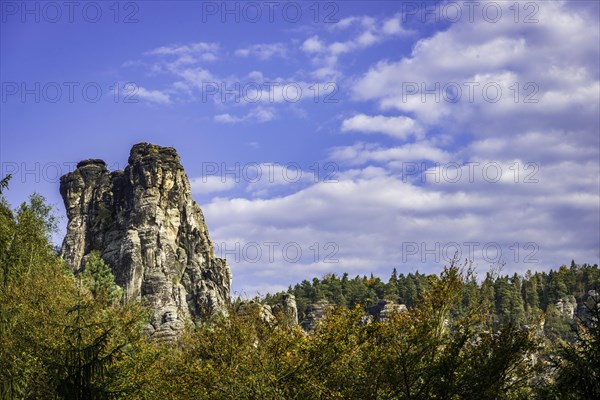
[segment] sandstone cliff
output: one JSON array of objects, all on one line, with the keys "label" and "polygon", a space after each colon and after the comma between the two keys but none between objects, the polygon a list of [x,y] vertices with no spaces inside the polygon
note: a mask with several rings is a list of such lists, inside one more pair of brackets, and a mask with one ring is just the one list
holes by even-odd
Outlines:
[{"label": "sandstone cliff", "polygon": [[223,311],[229,300],[231,273],[224,259],[216,258],[201,209],[191,197],[190,184],[175,150],[141,142],[131,149],[127,167],[122,171],[109,172],[103,160],[90,160],[79,162],[76,170],[61,177],[60,188],[67,212],[68,220],[67,233],[62,246],[62,256],[73,271],[80,272],[85,262],[85,256],[97,249],[112,269],[117,284],[123,288],[128,299],[145,297],[154,311],[147,331],[159,338],[172,338],[187,320],[199,319],[216,312]]}]

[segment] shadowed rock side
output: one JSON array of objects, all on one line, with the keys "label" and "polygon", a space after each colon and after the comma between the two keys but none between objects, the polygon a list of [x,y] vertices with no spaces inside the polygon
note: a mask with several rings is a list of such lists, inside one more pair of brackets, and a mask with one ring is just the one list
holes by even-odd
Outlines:
[{"label": "shadowed rock side", "polygon": [[303,329],[307,332],[311,332],[314,331],[317,325],[318,321],[324,318],[326,312],[329,307],[332,307],[327,300],[323,299],[316,302],[316,303],[309,305],[306,311],[306,316],[304,320],[300,324]]},{"label": "shadowed rock side", "polygon": [[216,312],[224,311],[229,299],[231,272],[224,259],[216,258],[201,209],[191,197],[190,185],[175,149],[142,143],[133,146],[126,169],[110,172],[103,160],[87,160],[79,163],[76,170],[61,177],[60,188],[67,212],[68,220],[67,232],[62,247],[62,256],[74,272],[81,272],[85,258],[91,251],[98,250],[112,269],[117,284],[125,289],[127,298],[134,299],[145,297],[154,310],[148,332],[155,337],[169,339],[173,338],[188,319],[199,319]]}]

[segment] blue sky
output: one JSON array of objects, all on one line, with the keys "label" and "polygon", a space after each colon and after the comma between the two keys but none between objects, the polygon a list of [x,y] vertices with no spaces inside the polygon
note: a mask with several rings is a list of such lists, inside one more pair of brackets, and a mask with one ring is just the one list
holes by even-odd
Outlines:
[{"label": "blue sky", "polygon": [[[81,159],[103,158],[113,170],[124,168],[131,145],[143,141],[177,148],[192,185],[193,196],[203,209],[217,253],[227,258],[234,275],[233,292],[250,295],[283,289],[296,282],[329,273],[376,274],[386,279],[394,266],[400,271],[438,273],[455,251],[473,260],[481,274],[500,262],[507,273],[555,268],[574,259],[579,263],[600,262],[600,18],[598,1],[507,2],[503,1],[451,2],[373,1],[241,2],[174,1],[82,2],[70,9],[64,2],[1,2],[0,68],[2,85],[0,137],[1,174],[14,174],[6,199],[15,206],[37,190],[64,216],[57,180]],[[54,241],[61,242],[66,223],[64,219]]]}]

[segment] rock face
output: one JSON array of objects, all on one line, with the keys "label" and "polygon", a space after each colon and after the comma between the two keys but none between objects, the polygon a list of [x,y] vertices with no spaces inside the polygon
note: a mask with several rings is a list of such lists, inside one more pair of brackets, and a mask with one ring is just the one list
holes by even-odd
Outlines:
[{"label": "rock face", "polygon": [[239,316],[243,318],[247,318],[251,317],[254,313],[259,316],[260,320],[268,324],[269,324],[275,321],[275,318],[273,314],[270,306],[253,300],[247,301],[242,301],[239,305],[236,311]]},{"label": "rock face", "polygon": [[109,172],[103,160],[90,160],[79,162],[76,170],[61,177],[60,190],[67,212],[68,220],[67,233],[62,246],[62,256],[74,272],[81,272],[86,256],[96,249],[112,270],[117,284],[123,288],[128,299],[146,298],[154,311],[148,331],[153,336],[169,339],[175,336],[186,320],[195,320],[220,311],[229,303],[231,273],[224,259],[216,258],[201,209],[191,197],[190,185],[175,149],[140,142],[131,149],[127,167],[122,171]]},{"label": "rock face", "polygon": [[306,316],[304,320],[300,324],[302,328],[307,332],[312,332],[316,328],[318,321],[324,317],[325,313],[330,306],[327,300],[321,300],[309,306],[306,311]]},{"label": "rock face", "polygon": [[402,304],[398,304],[391,301],[385,300],[380,300],[378,303],[372,306],[367,309],[368,314],[372,316],[379,321],[383,322],[388,320],[389,316],[394,312],[400,313],[408,311],[406,305]]},{"label": "rock face", "polygon": [[577,309],[577,303],[575,297],[572,295],[568,295],[558,300],[558,301],[555,305],[560,314],[572,320],[575,316],[575,313]]},{"label": "rock face", "polygon": [[298,316],[297,305],[296,300],[294,295],[289,293],[283,293],[281,302],[277,304],[273,307],[273,312],[282,312],[289,324],[294,325],[298,325]]},{"label": "rock face", "polygon": [[285,293],[281,295],[281,300],[272,306],[267,304],[263,304],[255,300],[247,300],[241,301],[236,309],[236,313],[243,318],[247,318],[253,315],[258,315],[262,321],[270,324],[275,322],[280,313],[282,314],[284,320],[288,326],[298,326],[298,315],[296,302],[294,294]]},{"label": "rock face", "polygon": [[585,323],[589,323],[593,321],[594,311],[593,313],[595,307],[600,309],[600,298],[598,292],[595,290],[589,290],[582,298],[576,313],[577,317],[581,318]]}]

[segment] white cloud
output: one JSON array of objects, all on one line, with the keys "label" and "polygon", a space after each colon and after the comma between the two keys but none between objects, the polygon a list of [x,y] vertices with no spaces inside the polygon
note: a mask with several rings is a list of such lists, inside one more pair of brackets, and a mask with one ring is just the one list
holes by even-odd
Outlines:
[{"label": "white cloud", "polygon": [[406,116],[389,117],[381,115],[371,116],[363,114],[358,114],[343,121],[341,128],[342,132],[355,131],[367,133],[382,133],[400,139],[406,139],[410,137],[421,137],[423,133],[422,127],[414,120]]},{"label": "white cloud", "polygon": [[216,43],[201,42],[197,42],[186,45],[179,45],[163,46],[146,52],[146,54],[151,55],[188,55],[193,54],[202,56],[205,54],[213,54],[219,50],[219,45]]},{"label": "white cloud", "polygon": [[245,190],[256,197],[262,197],[269,196],[276,189],[283,187],[288,187],[301,185],[314,182],[315,176],[314,171],[306,171],[299,168],[299,165],[291,164],[284,165],[276,163],[261,163],[251,169],[253,174]]},{"label": "white cloud", "polygon": [[205,176],[190,179],[191,190],[193,194],[204,194],[227,191],[233,189],[236,185],[235,180],[231,179],[227,180],[220,176]]},{"label": "white cloud", "polygon": [[[291,284],[311,276],[319,276],[326,272],[345,272],[353,270],[361,274],[376,273],[387,277],[394,266],[410,271],[435,272],[454,255],[453,243],[459,243],[463,258],[470,256],[468,242],[478,243],[472,255],[479,270],[484,272],[495,260],[494,250],[499,247],[509,270],[522,272],[574,259],[594,263],[598,258],[597,250],[598,232],[589,224],[581,224],[579,218],[592,212],[600,200],[600,194],[581,192],[578,188],[585,180],[562,187],[570,192],[549,191],[542,184],[465,182],[456,184],[427,182],[416,184],[378,168],[369,167],[339,173],[337,183],[320,182],[289,195],[268,199],[217,198],[204,206],[205,217],[212,228],[211,235],[215,243],[227,243],[226,248],[233,249],[236,241],[242,250],[247,243],[278,243],[273,260],[267,258],[267,247],[263,245],[263,262],[249,262],[242,257],[236,261],[235,256],[227,255],[235,275],[234,285],[244,286],[244,280],[257,281],[251,278],[261,270],[264,285],[283,282]],[[303,250],[303,258],[296,262],[286,260],[280,249],[287,243],[295,243]],[[327,243],[336,244],[335,256],[339,263],[323,263]],[[580,174],[581,164],[562,165],[561,175]],[[583,173],[592,184],[599,184],[594,169]],[[407,245],[419,247],[417,254],[408,254]],[[317,264],[314,257],[315,242],[320,251]],[[529,243],[538,249],[534,255],[531,247],[525,247]],[[533,264],[525,258],[533,254]],[[598,215],[594,214],[594,222],[599,223]],[[484,245],[488,245],[488,253],[483,252]],[[549,177],[557,171],[548,171]]]},{"label": "white cloud", "polygon": [[196,68],[188,68],[172,71],[185,80],[186,83],[192,86],[197,88],[202,89],[204,84],[207,82],[215,83],[213,82],[219,82],[218,78],[214,76],[211,72],[203,68],[200,67]]},{"label": "white cloud", "polygon": [[[372,272],[387,276],[394,265],[406,270],[439,271],[439,266],[455,252],[447,243],[462,243],[463,258],[472,256],[481,272],[495,263],[493,250],[500,247],[508,272],[554,267],[573,258],[579,262],[600,262],[598,249],[600,216],[598,209],[600,199],[599,136],[598,21],[586,13],[584,5],[571,6],[569,2],[539,2],[538,24],[517,24],[507,17],[495,24],[481,20],[471,23],[464,19],[418,42],[409,56],[397,60],[383,59],[371,67],[354,85],[354,98],[406,116],[356,115],[343,120],[340,130],[384,134],[407,142],[399,146],[362,142],[330,148],[329,159],[340,167],[337,183],[320,182],[283,196],[255,199],[215,199],[205,207],[206,218],[217,227],[212,236],[223,241],[301,243],[305,258],[293,264],[277,253],[274,261],[255,264],[242,261],[233,264],[234,272],[242,281],[261,271],[266,285],[286,279],[290,283],[327,272],[355,270],[362,274]],[[352,40],[330,40],[315,35],[302,49],[312,57],[315,68],[322,75],[340,73],[339,57],[405,33],[397,15],[383,22],[363,23],[357,18],[344,19],[331,33],[351,32]],[[426,93],[423,101],[421,83],[430,91],[438,82],[441,86],[457,81],[463,90],[461,100],[453,103]],[[337,263],[314,262],[310,246],[316,242],[321,245],[333,242],[338,246]],[[498,102],[487,102],[480,88],[488,82],[498,86],[504,95]],[[417,92],[403,99],[403,84],[417,82]],[[480,83],[472,102],[468,97],[466,82]],[[418,253],[407,258],[406,243],[419,245]],[[474,254],[467,254],[466,242],[480,243]],[[536,91],[537,104],[522,101]],[[482,252],[483,245],[492,245],[490,252]],[[413,174],[406,165],[422,169]],[[455,181],[457,165],[463,174]],[[518,83],[519,100],[513,96]]]},{"label": "white cloud", "polygon": [[[369,139],[380,143],[353,143],[350,135],[333,136],[340,144],[329,149],[328,158],[336,167],[336,183],[285,180],[263,181],[235,193],[249,198],[214,198],[203,207],[214,243],[227,243],[228,248],[253,242],[299,243],[302,247],[303,259],[293,264],[283,258],[280,245],[273,261],[252,263],[227,255],[234,271],[234,287],[270,288],[283,283],[282,287],[324,272],[356,271],[361,274],[372,272],[387,276],[394,265],[401,269],[435,273],[444,262],[435,246],[454,242],[497,243],[503,248],[503,257],[514,271],[554,267],[573,258],[580,262],[598,262],[600,181],[598,124],[600,84],[598,78],[598,21],[567,2],[539,2],[539,24],[514,24],[511,14],[495,24],[484,21],[469,22],[466,18],[417,42],[408,56],[395,59],[388,53],[360,76],[353,88],[355,116],[351,114],[340,124],[340,131],[370,134]],[[409,34],[398,15],[381,19],[354,17],[344,19],[298,43],[302,54],[310,59],[314,78],[340,77],[348,71],[341,62],[344,58],[389,40],[403,41]],[[218,47],[200,46],[197,52],[167,46],[154,55],[175,58],[175,62],[160,65],[189,85],[215,78],[198,54],[220,55]],[[216,122],[235,124],[265,122],[276,118],[272,107],[226,109],[213,117]],[[445,100],[440,90],[438,102],[433,94],[422,94],[422,83],[429,91],[439,82],[440,87],[456,81],[462,89],[461,101],[454,103]],[[224,192],[238,187],[214,177],[203,190],[194,182],[195,193]],[[453,181],[455,166],[471,162],[495,166],[489,170],[476,168],[473,182],[463,167],[461,179]],[[485,82],[499,85],[504,96],[496,103],[487,102],[480,91]],[[242,57],[278,57],[282,54],[248,46],[233,54]],[[404,260],[406,242],[423,246],[437,254],[418,253]],[[323,263],[327,243],[336,243],[338,263]],[[526,243],[537,244],[536,263],[525,263]],[[285,82],[277,74],[271,79],[256,70],[246,75],[249,79]],[[491,263],[483,257],[480,247],[474,258],[483,272]],[[474,101],[469,101],[467,82],[477,82]],[[417,92],[403,97],[406,83],[417,83]],[[497,166],[503,172],[499,181],[490,178]],[[537,103],[524,103],[526,97],[536,91]],[[425,169],[406,175],[408,165]],[[283,104],[286,100],[278,94],[272,103]],[[518,102],[513,95],[517,82],[520,91]],[[317,260],[312,246],[316,243],[320,253]],[[399,145],[383,135],[402,141]],[[518,243],[519,254],[515,255],[514,243]]]},{"label": "white cloud", "polygon": [[[495,136],[535,129],[570,129],[575,121],[587,121],[579,125],[595,126],[599,109],[598,48],[587,45],[600,41],[600,35],[597,20],[593,20],[584,8],[570,7],[568,2],[539,2],[539,23],[519,25],[517,30],[512,18],[503,18],[496,24],[480,19],[472,23],[464,19],[437,33],[416,43],[410,56],[394,60],[385,59],[372,66],[352,87],[356,100],[373,100],[383,109],[391,109],[411,114],[422,124],[449,127],[478,136]],[[501,89],[498,101],[488,101],[485,85],[492,85]],[[448,87],[460,89],[458,98],[447,91]]]},{"label": "white cloud", "polygon": [[377,22],[375,18],[368,16],[351,16],[341,19],[336,23],[326,26],[331,30],[342,30],[347,29],[351,27],[356,27],[370,29],[374,28]]},{"label": "white cloud", "polygon": [[217,122],[224,123],[234,124],[244,122],[263,123],[268,122],[276,118],[275,113],[272,108],[257,107],[252,110],[246,114],[242,116],[235,116],[228,113],[221,114],[215,115],[213,119]]},{"label": "white cloud", "polygon": [[225,114],[219,114],[213,117],[216,122],[227,123],[236,123],[241,122],[245,119],[238,117],[232,116],[232,115],[228,113],[223,113]]},{"label": "white cloud", "polygon": [[385,21],[382,27],[382,31],[384,34],[391,35],[395,35],[409,32],[402,27],[400,17],[394,17],[396,18],[392,18]]},{"label": "white cloud", "polygon": [[301,47],[302,50],[309,53],[321,52],[324,48],[324,44],[323,43],[319,38],[319,37],[315,35],[313,37],[306,39],[303,43]]},{"label": "white cloud", "polygon": [[269,44],[255,44],[246,48],[237,49],[234,53],[236,56],[243,57],[255,57],[261,60],[267,60],[277,56],[280,57],[285,58],[287,51],[286,46],[282,43],[273,43]]},{"label": "white cloud", "polygon": [[329,154],[329,159],[349,165],[363,165],[367,163],[379,163],[384,164],[393,169],[400,169],[403,163],[416,161],[427,160],[438,162],[447,162],[452,159],[452,155],[446,151],[431,144],[431,143],[423,141],[423,142],[412,143],[397,147],[385,147],[374,144],[359,143],[349,146],[344,146],[334,147]]},{"label": "white cloud", "polygon": [[368,47],[374,44],[379,40],[377,36],[372,32],[371,31],[367,31],[363,33],[357,38],[357,43],[362,46]]},{"label": "white cloud", "polygon": [[338,79],[342,74],[338,65],[338,56],[366,49],[393,37],[404,36],[414,33],[410,30],[405,30],[402,25],[401,16],[397,15],[382,22],[370,16],[355,16],[344,18],[338,22],[327,26],[330,33],[336,34],[352,32],[353,38],[345,40],[333,40],[328,44],[316,34],[302,42],[301,50],[315,57],[311,60],[317,67],[313,72],[313,76],[319,79]]},{"label": "white cloud", "polygon": [[158,90],[149,90],[143,87],[138,86],[133,94],[134,97],[137,97],[147,101],[159,104],[170,104],[171,102],[170,96],[168,94]]},{"label": "white cloud", "polygon": [[267,122],[272,120],[275,118],[275,114],[273,110],[268,108],[257,108],[249,113],[250,118],[252,118],[259,122]]}]

